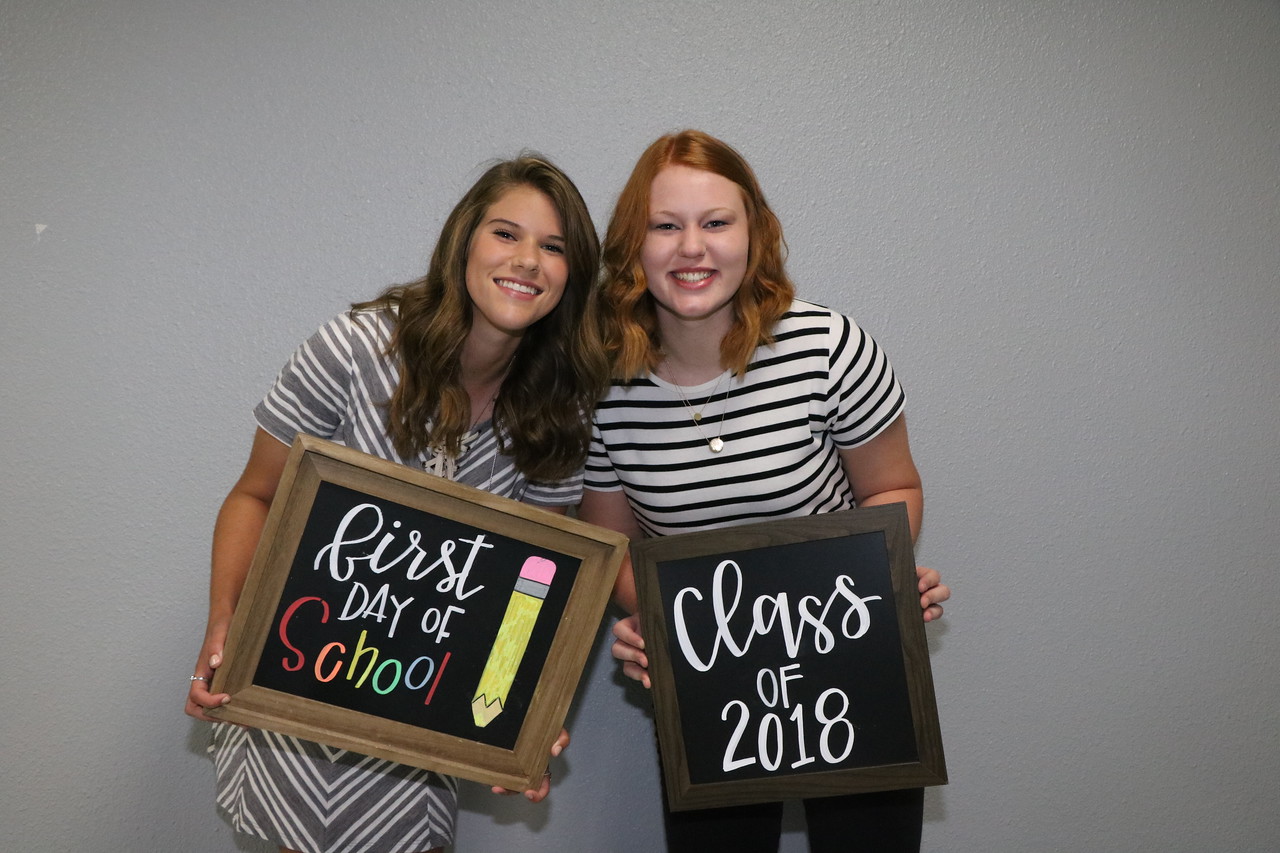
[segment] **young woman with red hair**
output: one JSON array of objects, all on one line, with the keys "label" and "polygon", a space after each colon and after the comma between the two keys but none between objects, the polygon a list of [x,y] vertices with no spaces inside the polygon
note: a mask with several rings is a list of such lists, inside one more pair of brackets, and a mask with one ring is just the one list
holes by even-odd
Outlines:
[{"label": "young woman with red hair", "polygon": [[[596,409],[580,517],[639,539],[895,502],[906,503],[913,539],[919,532],[923,507],[923,487],[909,448],[901,387],[879,345],[849,318],[797,298],[784,268],[785,246],[781,228],[748,164],[734,148],[702,132],[689,130],[659,138],[642,154],[617,202],[603,247],[606,346],[615,367],[612,389]],[[924,792],[916,790],[812,799],[805,802],[811,851],[852,850],[851,843],[876,851],[919,850]],[[665,814],[668,849],[675,851],[717,849],[777,851],[782,809],[778,803]],[[614,598],[633,616],[616,623],[614,652],[627,675],[648,685],[647,660],[640,634],[633,574],[628,561],[619,576]],[[950,592],[932,569],[919,568],[919,589],[924,620],[938,619]]]}]

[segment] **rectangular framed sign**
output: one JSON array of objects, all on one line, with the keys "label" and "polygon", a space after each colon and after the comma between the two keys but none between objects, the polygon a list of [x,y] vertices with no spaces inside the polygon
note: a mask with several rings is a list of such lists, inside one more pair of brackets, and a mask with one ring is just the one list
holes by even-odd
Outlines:
[{"label": "rectangular framed sign", "polygon": [[609,597],[628,540],[620,534],[437,477],[313,437],[299,436],[293,446],[240,598],[211,690],[232,694],[231,702],[210,715],[513,790],[536,788],[564,720]]},{"label": "rectangular framed sign", "polygon": [[947,778],[905,504],[897,504],[643,540],[631,546],[669,805],[679,810],[946,784]]}]

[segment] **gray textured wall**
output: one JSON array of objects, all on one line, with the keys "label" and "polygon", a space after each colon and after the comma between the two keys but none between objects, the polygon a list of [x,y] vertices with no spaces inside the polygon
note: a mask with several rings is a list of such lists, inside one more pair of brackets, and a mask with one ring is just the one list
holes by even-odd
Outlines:
[{"label": "gray textured wall", "polygon": [[[301,3],[0,1],[0,432],[0,536],[5,594],[0,600],[0,819],[6,846],[29,851],[250,850],[214,814],[203,729],[180,712],[203,626],[208,540],[215,509],[243,463],[253,427],[250,410],[296,342],[349,301],[419,274],[445,211],[488,159],[533,146],[559,162],[577,179],[601,227],[633,158],[659,132],[695,125],[727,138],[751,159],[784,222],[802,294],[854,314],[888,349],[903,380],[929,503],[919,560],[942,569],[957,593],[946,620],[929,631],[952,785],[927,795],[926,850],[1273,850],[1280,846],[1275,810],[1280,637],[1273,625],[1280,313],[1280,6],[1273,2],[795,2]],[[603,644],[589,669],[552,799],[542,807],[468,788],[457,849],[648,851],[658,844],[656,777],[642,697],[620,687]],[[783,849],[804,849],[793,819]]]}]

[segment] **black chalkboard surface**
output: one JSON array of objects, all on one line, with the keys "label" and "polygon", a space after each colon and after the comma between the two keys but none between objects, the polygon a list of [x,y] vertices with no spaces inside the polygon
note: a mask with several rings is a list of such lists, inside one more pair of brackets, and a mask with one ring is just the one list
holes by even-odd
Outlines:
[{"label": "black chalkboard surface", "polygon": [[647,540],[632,545],[669,802],[676,810],[946,783],[946,777],[905,509],[894,505]]},{"label": "black chalkboard surface", "polygon": [[544,769],[608,599],[626,540],[620,535],[313,438],[300,437],[294,445],[236,613],[213,689],[232,693],[232,702],[218,711],[220,717],[513,789],[532,787]]}]

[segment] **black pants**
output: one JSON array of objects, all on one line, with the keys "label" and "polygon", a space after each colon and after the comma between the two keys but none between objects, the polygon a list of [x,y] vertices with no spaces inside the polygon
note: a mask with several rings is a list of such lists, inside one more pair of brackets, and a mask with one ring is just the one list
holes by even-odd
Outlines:
[{"label": "black pants", "polygon": [[[923,815],[923,788],[803,800],[808,827],[810,853],[853,853],[860,851],[879,853],[919,853]],[[732,850],[738,853],[776,853],[780,843],[783,803],[762,804],[671,813],[664,805],[667,845],[669,853],[705,853],[716,850]]]}]

